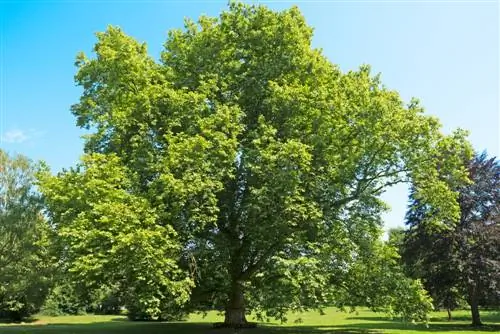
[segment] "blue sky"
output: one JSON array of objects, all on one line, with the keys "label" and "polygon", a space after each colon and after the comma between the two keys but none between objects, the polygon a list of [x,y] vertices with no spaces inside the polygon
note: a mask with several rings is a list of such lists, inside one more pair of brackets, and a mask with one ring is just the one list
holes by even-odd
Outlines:
[{"label": "blue sky", "polygon": [[[381,72],[383,84],[399,91],[405,100],[418,96],[428,113],[440,117],[445,133],[460,126],[471,131],[470,139],[477,150],[486,150],[492,155],[500,155],[499,126],[499,6],[497,1],[413,1],[407,2],[397,1],[260,1],[277,10],[298,4],[309,24],[315,28],[314,46],[324,49],[324,54],[344,70],[355,69],[362,63],[371,64],[374,72]],[[81,90],[72,82],[75,73],[74,60],[78,51],[90,52],[95,41],[94,33],[105,29],[108,24],[119,25],[127,33],[148,44],[151,55],[157,59],[169,29],[181,27],[184,17],[196,18],[201,14],[216,15],[226,7],[226,1],[13,1],[0,0],[0,147],[12,153],[22,153],[34,159],[43,159],[56,171],[75,164],[82,152],[81,132],[77,127],[68,107],[78,100]],[[394,209],[385,217],[388,226],[401,225],[406,203],[406,190],[404,186],[389,191],[384,197]]]}]

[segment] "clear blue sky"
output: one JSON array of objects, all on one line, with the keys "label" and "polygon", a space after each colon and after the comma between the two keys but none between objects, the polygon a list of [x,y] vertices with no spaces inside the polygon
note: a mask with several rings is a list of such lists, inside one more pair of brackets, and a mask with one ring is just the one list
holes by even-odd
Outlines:
[{"label": "clear blue sky", "polygon": [[[345,70],[354,69],[364,63],[371,64],[374,71],[382,73],[382,80],[388,87],[398,90],[406,101],[413,96],[420,98],[428,113],[440,117],[445,132],[458,127],[469,129],[471,133],[470,139],[477,150],[486,150],[492,155],[499,155],[499,6],[497,1],[412,1],[406,3],[402,1],[262,1],[272,8],[280,9],[296,4],[303,12],[309,24],[315,28],[314,46],[322,48],[327,56]],[[216,15],[226,7],[227,1],[14,1],[0,0],[0,82],[1,148],[13,153],[18,152],[35,159],[43,159],[56,171],[75,164],[82,152],[81,132],[77,127],[68,107],[78,100],[81,90],[73,83],[75,54],[80,50],[89,53],[95,41],[94,33],[105,29],[108,24],[119,25],[129,34],[141,41],[147,42],[151,54],[157,59],[169,29],[182,26],[183,17],[197,18],[201,14]],[[401,225],[406,203],[405,187],[399,187],[388,192],[384,197],[394,209],[386,216],[387,226]]]}]

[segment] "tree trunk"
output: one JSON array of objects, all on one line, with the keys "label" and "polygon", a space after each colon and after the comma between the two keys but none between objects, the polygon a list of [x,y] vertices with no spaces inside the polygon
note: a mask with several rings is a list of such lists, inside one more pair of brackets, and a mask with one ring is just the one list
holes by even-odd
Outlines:
[{"label": "tree trunk", "polygon": [[448,320],[449,321],[453,320],[452,319],[452,316],[450,308],[447,308]]},{"label": "tree trunk", "polygon": [[248,323],[245,316],[245,307],[244,292],[242,282],[238,281],[234,281],[231,286],[231,290],[225,311],[225,316],[224,325],[227,327],[231,327],[235,328],[246,327]]},{"label": "tree trunk", "polygon": [[473,286],[475,287],[470,288],[469,291],[469,300],[471,309],[472,319],[472,326],[482,326],[482,323],[480,319],[479,306],[478,298],[477,293],[477,287]]},{"label": "tree trunk", "polygon": [[472,325],[475,326],[482,326],[482,323],[480,319],[479,307],[477,301],[471,303],[472,322]]}]

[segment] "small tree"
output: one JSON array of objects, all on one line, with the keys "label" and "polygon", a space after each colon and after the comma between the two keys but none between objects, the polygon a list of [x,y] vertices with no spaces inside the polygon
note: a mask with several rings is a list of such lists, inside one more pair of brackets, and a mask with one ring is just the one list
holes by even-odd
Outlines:
[{"label": "small tree", "polygon": [[46,296],[51,283],[52,265],[48,250],[48,225],[42,213],[42,204],[39,195],[34,188],[35,174],[41,166],[20,155],[11,157],[7,153],[0,149],[0,318],[18,321],[38,311]]}]

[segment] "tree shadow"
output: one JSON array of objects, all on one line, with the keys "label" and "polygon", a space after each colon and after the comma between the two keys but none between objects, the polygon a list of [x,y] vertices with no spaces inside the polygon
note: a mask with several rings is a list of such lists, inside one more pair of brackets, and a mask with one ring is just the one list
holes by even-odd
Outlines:
[{"label": "tree shadow", "polygon": [[[491,323],[500,323],[500,311],[498,312],[493,312],[489,312],[484,314],[481,314],[481,318],[482,322]],[[471,320],[471,316],[469,315],[465,315],[453,316],[453,312],[452,314],[452,321],[465,321],[470,322]],[[444,317],[434,317],[433,316],[432,321],[440,321],[447,322],[448,320],[447,316],[442,316]]]},{"label": "tree shadow", "polygon": [[29,317],[21,320],[16,320],[14,321],[11,319],[0,318],[0,323],[3,324],[20,324],[18,325],[26,324],[30,324],[35,322],[39,320],[38,319],[33,317]]},{"label": "tree shadow", "polygon": [[[403,322],[401,319],[397,318],[392,319],[388,317],[382,317],[384,316],[376,317],[367,317],[357,316],[355,317],[347,317],[346,320],[357,320],[370,321],[393,322]],[[489,323],[500,323],[500,313],[496,314],[490,314],[485,315],[481,315],[482,322]],[[457,317],[452,316],[451,322],[461,321],[466,322],[471,322],[471,316],[455,316]],[[436,317],[435,316],[430,318],[430,322],[437,322],[448,323],[448,316]]]},{"label": "tree shadow", "polygon": [[285,327],[277,326],[270,326],[263,324],[253,329],[230,329],[226,328],[220,329],[213,328],[213,325],[209,323],[159,323],[137,322],[118,321],[116,322],[109,322],[85,324],[60,324],[13,326],[0,327],[0,332],[3,334],[27,333],[40,334],[92,334],[163,334],[167,333],[172,334],[275,334],[328,334],[332,333],[359,334],[376,333],[368,329],[347,328],[343,328],[304,326]]},{"label": "tree shadow", "polygon": [[[484,326],[478,328],[471,326],[471,317],[466,315],[462,315],[454,317],[449,322],[447,316],[437,317],[433,317],[430,319],[431,323],[428,327],[422,324],[415,324],[404,322],[400,319],[381,316],[373,317],[365,317],[359,316],[346,318],[349,320],[356,320],[369,321],[369,323],[354,324],[355,327],[361,327],[370,326],[370,328],[391,329],[422,331],[426,331],[430,332],[435,331],[473,331],[500,332],[500,312],[489,312],[481,315],[481,319],[484,324]],[[465,323],[457,323],[457,321],[463,322]]]},{"label": "tree shadow", "polygon": [[[173,323],[151,322],[133,322],[121,318],[117,318],[112,321],[83,324],[66,323],[48,324],[16,325],[18,324],[0,327],[1,334],[14,333],[53,334],[65,334],[69,333],[74,334],[113,334],[117,333],[130,334],[162,334],[166,333],[173,334],[189,333],[202,334],[212,334],[211,329],[211,324],[207,323]],[[225,334],[222,330],[216,333]]]},{"label": "tree shadow", "polygon": [[406,331],[431,332],[447,332],[454,333],[475,331],[482,332],[491,332],[500,333],[500,324],[487,325],[480,327],[474,327],[468,324],[458,324],[454,323],[446,324],[431,324],[428,326],[421,324],[415,324],[389,321],[387,322],[369,322],[357,324],[349,324],[330,327],[342,330],[348,330],[352,329],[361,330],[365,330],[367,334],[371,331],[388,330],[393,330],[394,332],[403,333]]},{"label": "tree shadow", "polygon": [[[379,333],[379,331],[374,330],[370,329],[356,328],[349,328],[341,326],[286,326],[288,327],[273,326],[261,325],[263,326],[258,328],[262,330],[261,332],[256,331],[252,333],[259,334],[263,333],[270,334],[303,334],[307,333],[314,334],[338,334],[342,333],[347,334],[358,334]],[[251,334],[250,330],[247,334]]]},{"label": "tree shadow", "polygon": [[80,324],[65,323],[57,324],[35,324],[4,326],[0,327],[0,333],[5,334],[22,333],[45,334],[116,334],[120,333],[125,334],[230,334],[238,333],[243,334],[338,334],[342,333],[349,334],[359,334],[378,333],[382,330],[389,330],[395,333],[403,333],[407,331],[430,332],[443,331],[453,333],[458,333],[465,331],[500,332],[500,325],[487,326],[477,329],[467,325],[453,324],[441,324],[431,325],[427,328],[423,325],[416,325],[392,321],[373,321],[364,323],[314,326],[301,325],[291,326],[282,326],[270,324],[261,324],[255,329],[214,329],[212,323],[169,322],[132,322],[118,317],[115,321]]},{"label": "tree shadow", "polygon": [[[132,322],[132,321],[125,317],[116,317],[118,318],[113,318],[109,321],[116,322],[128,322],[126,323]],[[133,321],[139,323],[143,322],[147,322],[145,321]]]},{"label": "tree shadow", "polygon": [[482,332],[500,333],[500,324],[488,325],[478,328],[469,325],[453,324],[437,324],[426,326],[422,324],[415,324],[385,321],[387,322],[370,322],[354,324],[311,326],[278,327],[268,332],[271,333],[285,333],[289,334],[300,333],[321,333],[325,334],[342,333],[347,333],[351,334],[358,333],[380,333],[381,330],[389,331],[395,333],[403,333],[407,331],[418,332],[446,332],[455,333],[475,331]]}]

